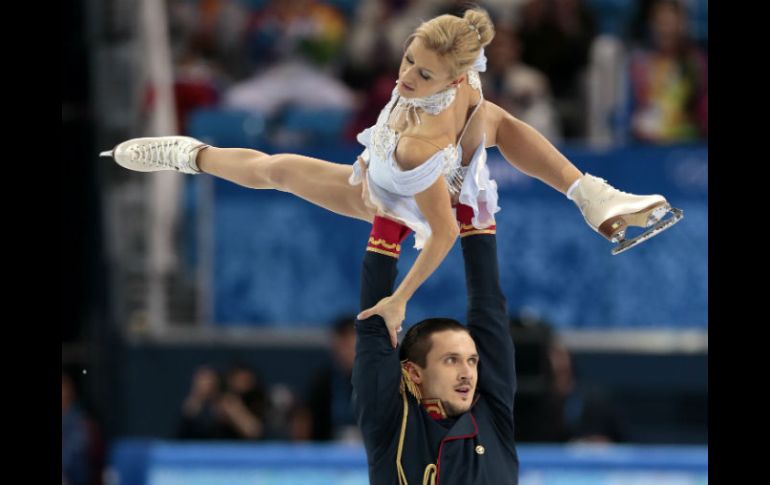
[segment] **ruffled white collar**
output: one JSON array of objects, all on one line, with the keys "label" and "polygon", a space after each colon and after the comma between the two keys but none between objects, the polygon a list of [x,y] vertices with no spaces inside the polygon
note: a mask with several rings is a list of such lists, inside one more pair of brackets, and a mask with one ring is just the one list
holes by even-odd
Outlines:
[{"label": "ruffled white collar", "polygon": [[[420,125],[421,121],[416,109],[420,109],[428,114],[435,115],[443,111],[452,104],[456,96],[457,91],[457,87],[451,87],[442,91],[428,96],[416,98],[405,98],[400,95],[393,111],[406,111],[408,117],[411,117],[413,121]],[[478,72],[485,72],[487,60],[483,47],[468,74],[468,83],[475,89],[481,91],[481,86]]]}]

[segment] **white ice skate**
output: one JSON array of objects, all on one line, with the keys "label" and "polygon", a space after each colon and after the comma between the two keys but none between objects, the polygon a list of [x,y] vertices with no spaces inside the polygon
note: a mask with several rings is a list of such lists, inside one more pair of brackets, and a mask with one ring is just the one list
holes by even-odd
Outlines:
[{"label": "white ice skate", "polygon": [[[608,184],[605,180],[586,173],[571,195],[571,199],[577,204],[590,227],[612,242],[619,244],[610,251],[615,255],[627,250],[671,227],[683,218],[683,210],[672,208],[662,195],[635,195],[620,191]],[[650,228],[632,239],[626,239],[626,231],[629,226]],[[671,217],[663,218],[670,213]]]},{"label": "white ice skate", "polygon": [[101,152],[100,156],[113,158],[120,165],[131,170],[143,172],[150,172],[164,170],[173,170],[188,174],[196,174],[201,173],[197,166],[196,159],[198,153],[201,149],[209,146],[194,138],[183,136],[165,136],[158,137],[134,138],[118,144],[113,150]]}]

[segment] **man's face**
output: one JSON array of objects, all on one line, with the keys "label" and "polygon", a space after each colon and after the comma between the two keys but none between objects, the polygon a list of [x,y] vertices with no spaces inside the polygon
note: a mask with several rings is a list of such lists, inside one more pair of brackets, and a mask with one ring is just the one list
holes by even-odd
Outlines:
[{"label": "man's face", "polygon": [[435,398],[440,399],[448,415],[454,416],[470,410],[477,382],[477,368],[479,359],[475,343],[466,331],[446,330],[431,335],[432,344],[426,358],[426,366],[422,368],[414,363],[413,381],[419,385],[424,398]]}]

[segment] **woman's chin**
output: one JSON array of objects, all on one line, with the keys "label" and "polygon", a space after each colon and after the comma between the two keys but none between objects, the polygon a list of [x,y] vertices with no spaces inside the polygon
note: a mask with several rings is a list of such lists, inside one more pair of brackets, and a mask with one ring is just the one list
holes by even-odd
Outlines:
[{"label": "woman's chin", "polygon": [[414,90],[407,89],[402,83],[398,83],[398,91],[402,96],[406,98],[410,98],[415,97],[414,92]]}]

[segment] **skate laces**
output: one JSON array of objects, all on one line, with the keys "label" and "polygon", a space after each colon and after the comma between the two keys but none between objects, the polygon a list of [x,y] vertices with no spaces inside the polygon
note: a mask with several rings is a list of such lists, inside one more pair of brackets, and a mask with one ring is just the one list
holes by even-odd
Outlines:
[{"label": "skate laces", "polygon": [[182,142],[178,140],[161,140],[156,142],[144,143],[140,143],[129,148],[130,152],[135,156],[135,160],[141,160],[158,167],[171,168],[175,169],[183,166],[187,161],[187,157],[186,150],[177,149],[177,145]]},{"label": "skate laces", "polygon": [[[619,190],[612,186],[606,179],[591,175],[595,182],[599,182],[603,185],[594,198],[585,198],[577,205],[585,217],[589,217],[586,212],[592,207],[597,208],[602,207],[609,203],[618,195],[634,196],[634,195]],[[595,228],[597,224],[592,223],[590,224]]]},{"label": "skate laces", "polygon": [[611,185],[606,179],[599,177],[597,177],[600,181],[604,183],[610,190],[611,193],[616,194],[621,194],[626,195],[633,196],[636,194],[633,194],[623,191],[620,190]]}]

